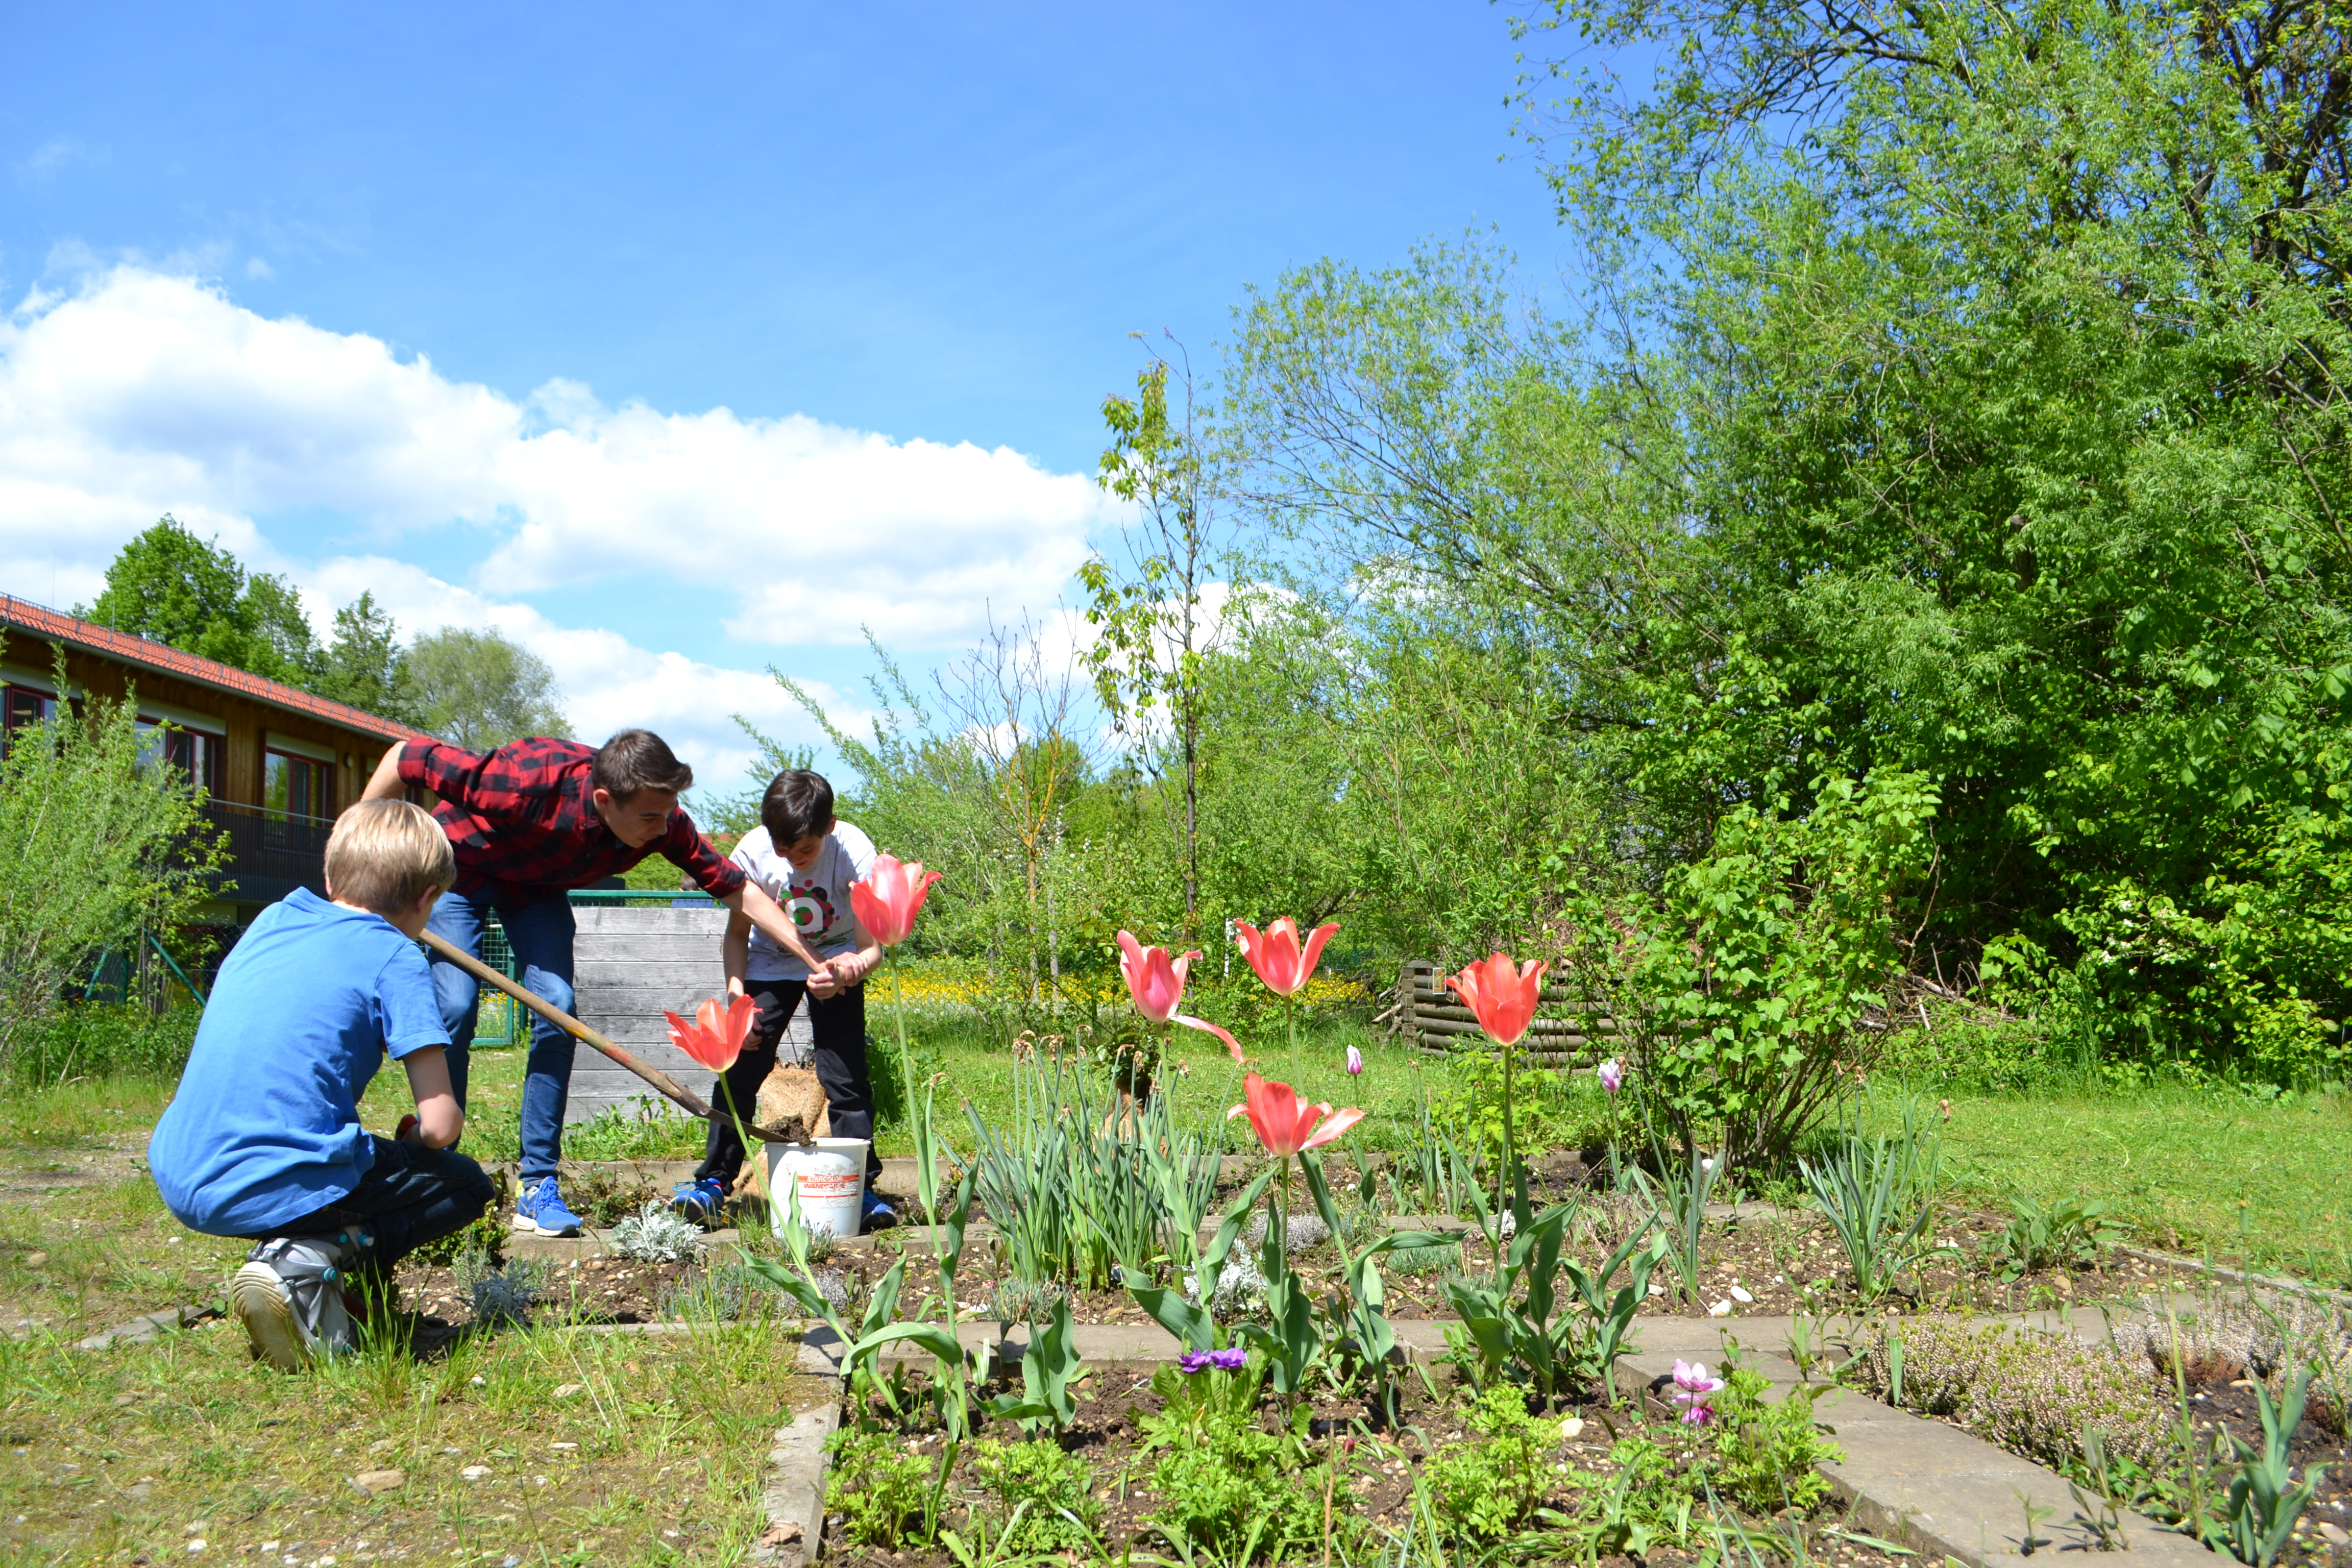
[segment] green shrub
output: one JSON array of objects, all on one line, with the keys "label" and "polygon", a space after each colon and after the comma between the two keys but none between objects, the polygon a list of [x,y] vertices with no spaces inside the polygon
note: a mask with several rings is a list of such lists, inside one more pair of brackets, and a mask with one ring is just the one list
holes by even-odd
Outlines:
[{"label": "green shrub", "polygon": [[1723,1493],[1755,1515],[1769,1516],[1787,1507],[1807,1514],[1829,1495],[1830,1482],[1814,1467],[1822,1462],[1843,1462],[1843,1451],[1822,1436],[1813,1418],[1813,1400],[1806,1391],[1795,1390],[1775,1404],[1765,1399],[1770,1384],[1759,1373],[1742,1368],[1732,1372],[1710,1401],[1717,1422],[1716,1478]]},{"label": "green shrub", "polygon": [[[1000,1543],[1007,1551],[1040,1551],[1079,1550],[1090,1543],[1100,1509],[1088,1489],[1089,1472],[1086,1463],[1051,1441],[1036,1440],[1010,1445],[983,1439],[973,1449],[971,1463],[974,1473],[1001,1505],[995,1523],[1005,1531]],[[1012,1521],[1025,1503],[1016,1524]]]},{"label": "green shrub", "polygon": [[9,1077],[23,1084],[51,1084],[76,1078],[139,1077],[174,1080],[184,1068],[202,1016],[202,1007],[187,1004],[156,1014],[138,1004],[86,1003],[63,1006],[19,1025],[5,1058]]},{"label": "green shrub", "polygon": [[827,1440],[833,1460],[828,1470],[824,1503],[827,1512],[840,1516],[849,1540],[861,1544],[894,1550],[907,1542],[909,1521],[922,1518],[934,1467],[919,1454],[902,1451],[891,1433],[843,1428]]},{"label": "green shrub", "polygon": [[1327,1496],[1333,1512],[1329,1542],[1342,1553],[1352,1550],[1365,1532],[1353,1494],[1326,1466],[1304,1467],[1304,1445],[1297,1436],[1268,1434],[1227,1410],[1211,1410],[1196,1424],[1179,1426],[1167,1434],[1175,1446],[1153,1467],[1152,1484],[1163,1503],[1150,1522],[1181,1548],[1191,1548],[1231,1561],[1281,1558],[1293,1549],[1318,1546],[1326,1541],[1323,1521]]},{"label": "green shrub", "polygon": [[1429,1461],[1425,1472],[1438,1515],[1455,1535],[1493,1544],[1509,1539],[1527,1525],[1547,1492],[1549,1475],[1541,1462],[1558,1435],[1552,1423],[1540,1423],[1528,1414],[1525,1393],[1516,1385],[1499,1384],[1488,1389],[1468,1420],[1478,1439],[1447,1447]]},{"label": "green shrub", "polygon": [[1865,1353],[1861,1370],[1874,1394],[1891,1390],[1889,1345],[1898,1338],[1902,1345],[1902,1404],[1922,1413],[1952,1418],[1973,1433],[2020,1454],[2059,1467],[2082,1459],[2082,1433],[2099,1431],[2109,1455],[2155,1468],[2167,1457],[2174,1442],[2175,1415],[2161,1402],[2147,1365],[2103,1347],[2091,1347],[1962,1318],[1932,1316],[1893,1322]]}]

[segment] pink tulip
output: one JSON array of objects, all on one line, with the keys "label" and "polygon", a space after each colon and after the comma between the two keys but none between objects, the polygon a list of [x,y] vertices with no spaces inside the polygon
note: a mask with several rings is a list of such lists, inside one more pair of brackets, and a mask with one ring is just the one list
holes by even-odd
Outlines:
[{"label": "pink tulip", "polygon": [[1726,1386],[1724,1380],[1711,1375],[1705,1363],[1688,1363],[1677,1359],[1675,1363],[1673,1374],[1676,1388],[1675,1402],[1685,1406],[1681,1419],[1685,1424],[1707,1425],[1714,1416],[1710,1396]]},{"label": "pink tulip", "polygon": [[905,863],[887,852],[877,854],[867,878],[852,885],[850,892],[853,910],[860,924],[879,945],[891,948],[906,941],[931,885],[940,879],[940,872],[926,873],[921,862]]},{"label": "pink tulip", "polygon": [[724,1072],[735,1063],[751,1031],[756,1012],[756,1005],[749,995],[738,994],[724,1004],[715,997],[699,1004],[694,1024],[665,1009],[672,1042],[699,1065],[715,1072]]},{"label": "pink tulip", "polygon": [[1336,1140],[1364,1117],[1359,1109],[1334,1110],[1328,1103],[1307,1104],[1299,1100],[1291,1086],[1248,1073],[1244,1079],[1245,1104],[1230,1108],[1227,1120],[1245,1113],[1265,1150],[1279,1160]]},{"label": "pink tulip", "polygon": [[1346,1050],[1347,1069],[1350,1076],[1360,1076],[1363,1069],[1363,1060],[1360,1048],[1351,1044]]},{"label": "pink tulip", "polygon": [[1622,1087],[1623,1072],[1620,1063],[1613,1058],[1598,1064],[1597,1074],[1601,1086],[1611,1095],[1615,1095]]},{"label": "pink tulip", "polygon": [[1483,1030],[1499,1046],[1509,1047],[1524,1037],[1537,1011],[1546,963],[1532,960],[1517,969],[1506,955],[1498,952],[1486,960],[1468,964],[1459,974],[1447,977],[1445,983],[1473,1012]]},{"label": "pink tulip", "polygon": [[1311,977],[1328,940],[1340,928],[1333,921],[1315,928],[1302,945],[1297,921],[1288,916],[1275,921],[1264,932],[1246,921],[1234,921],[1238,942],[1249,964],[1267,988],[1286,998],[1300,991]]},{"label": "pink tulip", "polygon": [[1152,1023],[1170,1023],[1181,1004],[1190,962],[1202,956],[1195,951],[1172,959],[1167,948],[1144,945],[1124,929],[1117,933],[1122,951],[1120,972],[1138,1010]]}]

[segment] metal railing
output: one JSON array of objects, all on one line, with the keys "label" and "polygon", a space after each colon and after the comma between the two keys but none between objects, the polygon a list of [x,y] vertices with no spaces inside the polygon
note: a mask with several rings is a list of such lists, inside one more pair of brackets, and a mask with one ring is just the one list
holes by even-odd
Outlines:
[{"label": "metal railing", "polygon": [[331,819],[272,811],[241,803],[209,799],[200,807],[208,824],[226,835],[229,849],[224,876],[235,883],[234,897],[237,902],[272,902],[301,886],[323,895],[323,852],[333,824]]}]

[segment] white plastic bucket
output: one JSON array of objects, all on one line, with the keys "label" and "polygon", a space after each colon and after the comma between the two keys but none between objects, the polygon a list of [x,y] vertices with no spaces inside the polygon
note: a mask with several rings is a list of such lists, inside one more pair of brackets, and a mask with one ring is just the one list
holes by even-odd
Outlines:
[{"label": "white plastic bucket", "polygon": [[780,1235],[790,1220],[791,1204],[786,1193],[796,1194],[803,1226],[812,1233],[823,1231],[838,1237],[853,1237],[860,1233],[868,1143],[865,1139],[819,1138],[814,1146],[766,1143],[770,1189],[777,1200],[772,1206],[772,1223]]}]

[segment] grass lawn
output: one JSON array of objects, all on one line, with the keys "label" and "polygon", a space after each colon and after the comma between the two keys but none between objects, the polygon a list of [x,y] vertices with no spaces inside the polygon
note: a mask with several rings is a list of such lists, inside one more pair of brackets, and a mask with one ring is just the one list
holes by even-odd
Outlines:
[{"label": "grass lawn", "polygon": [[2135,1233],[2158,1246],[2352,1288],[2352,1094],[2303,1096],[2285,1103],[2259,1103],[2233,1091],[2159,1086],[2125,1094],[2040,1094],[2031,1098],[1951,1096],[1953,1114],[1944,1134],[1948,1160],[1965,1186],[1988,1196],[2021,1188],[2045,1201],[2079,1193],[2103,1198]]}]

